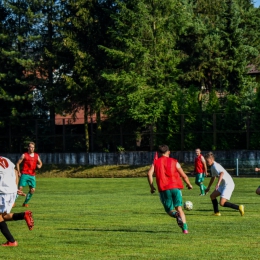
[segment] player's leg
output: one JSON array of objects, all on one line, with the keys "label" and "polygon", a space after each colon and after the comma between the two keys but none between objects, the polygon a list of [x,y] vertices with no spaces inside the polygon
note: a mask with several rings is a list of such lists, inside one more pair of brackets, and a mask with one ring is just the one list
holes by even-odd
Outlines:
[{"label": "player's leg", "polygon": [[[167,191],[160,192],[160,200],[164,207],[166,213],[171,217],[175,218],[177,222],[181,229],[183,226],[183,222],[179,212],[175,210],[175,207],[173,203],[172,194],[171,190],[165,190]],[[181,205],[182,205],[182,200],[180,201]],[[177,188],[176,190],[178,190]]]},{"label": "player's leg", "polygon": [[256,194],[259,195],[260,195],[260,185],[256,190]]},{"label": "player's leg", "polygon": [[239,211],[242,217],[244,214],[244,206],[242,205],[233,204],[233,203],[227,201],[231,198],[233,190],[234,190],[234,185],[228,185],[224,187],[221,193],[220,205],[224,207],[227,207],[232,208]]},{"label": "player's leg", "polygon": [[26,196],[25,200],[23,204],[24,207],[28,207],[28,204],[34,193],[35,192],[36,184],[35,176],[27,176],[27,182],[29,186],[29,191]]},{"label": "player's leg", "polygon": [[205,178],[204,173],[197,173],[196,176],[195,184],[199,186],[200,188],[200,195],[204,196],[205,195],[205,191],[207,187],[203,184],[204,178]]},{"label": "player's leg", "polygon": [[10,213],[5,215],[4,218],[5,221],[12,221],[25,220],[30,231],[31,230],[32,230],[34,226],[34,221],[32,216],[32,212],[30,211],[24,211],[26,212],[14,213]]},{"label": "player's leg", "polygon": [[182,208],[182,203],[183,205],[182,198],[182,194],[180,189],[171,189],[170,192],[171,192],[172,200],[173,205],[177,213],[176,214],[176,220],[178,225],[182,230],[184,234],[187,234],[188,232],[188,227],[186,221],[186,217],[184,212]]},{"label": "player's leg", "polygon": [[219,192],[221,191],[215,190],[211,193],[210,197],[212,202],[214,213],[215,216],[221,216],[220,212],[219,211],[217,197],[220,196],[221,193]]},{"label": "player's leg", "polygon": [[4,194],[0,196],[0,230],[2,234],[3,234],[7,241],[6,243],[2,244],[2,246],[17,246],[18,244],[10,232],[6,223],[4,219],[4,217],[12,208],[12,206],[15,200],[16,195],[15,193],[13,194]]}]

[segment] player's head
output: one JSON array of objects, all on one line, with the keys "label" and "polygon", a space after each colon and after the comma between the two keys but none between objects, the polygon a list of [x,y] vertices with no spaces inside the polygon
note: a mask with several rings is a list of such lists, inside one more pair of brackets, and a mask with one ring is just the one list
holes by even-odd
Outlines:
[{"label": "player's head", "polygon": [[213,153],[211,152],[210,152],[206,154],[205,153],[204,157],[207,163],[207,165],[211,166],[214,162],[215,158]]},{"label": "player's head", "polygon": [[29,153],[33,153],[35,148],[35,143],[34,142],[30,142],[28,145],[28,151]]},{"label": "player's head", "polygon": [[163,155],[167,154],[168,153],[169,155],[170,151],[168,146],[163,144],[164,145],[160,145],[158,148],[158,152]]},{"label": "player's head", "polygon": [[200,155],[201,151],[200,148],[196,148],[195,151],[195,152],[197,156]]}]

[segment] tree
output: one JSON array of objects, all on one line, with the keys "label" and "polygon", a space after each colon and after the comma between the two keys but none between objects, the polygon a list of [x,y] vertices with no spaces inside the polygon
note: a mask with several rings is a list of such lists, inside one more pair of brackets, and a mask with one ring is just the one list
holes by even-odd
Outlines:
[{"label": "tree", "polygon": [[143,126],[147,127],[151,130],[150,145],[151,150],[153,147],[153,131],[156,131],[156,124],[159,119],[166,111],[166,104],[171,101],[174,92],[177,86],[176,81],[178,74],[181,73],[177,68],[181,58],[179,53],[175,48],[177,38],[182,34],[189,19],[186,15],[186,8],[184,4],[179,1],[143,1],[117,1],[116,4],[118,10],[113,16],[114,26],[110,28],[110,34],[112,34],[113,46],[101,46],[114,64],[110,69],[104,70],[102,75],[109,83],[111,87],[107,90],[106,95],[108,102],[108,113],[116,117],[118,121],[124,121],[130,119],[134,120]]}]

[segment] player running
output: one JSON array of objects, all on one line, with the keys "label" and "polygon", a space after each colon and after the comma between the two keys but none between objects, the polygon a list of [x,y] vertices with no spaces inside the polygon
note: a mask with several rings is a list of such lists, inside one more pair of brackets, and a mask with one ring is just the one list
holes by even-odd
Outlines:
[{"label": "player running", "polygon": [[170,217],[176,218],[178,224],[181,228],[184,234],[188,234],[188,227],[186,222],[186,218],[182,208],[182,196],[181,189],[183,189],[183,185],[181,177],[189,189],[192,189],[192,186],[187,175],[183,171],[180,165],[176,159],[170,158],[169,159],[170,153],[169,149],[167,145],[159,145],[159,152],[162,156],[154,162],[149,170],[147,175],[151,193],[154,193],[156,189],[153,184],[153,173],[156,177],[157,186],[160,194],[160,199],[163,205],[165,210]]},{"label": "player running", "polygon": [[210,166],[211,172],[211,179],[205,192],[209,191],[211,186],[218,176],[218,180],[216,186],[214,190],[211,194],[210,197],[212,201],[215,216],[221,216],[221,213],[219,211],[217,197],[220,196],[220,200],[219,204],[224,207],[227,207],[235,209],[239,211],[242,217],[244,214],[244,206],[242,205],[237,205],[226,201],[230,200],[233,191],[235,186],[234,182],[232,178],[228,172],[218,163],[215,160],[214,156],[212,152],[208,152],[205,156],[206,161],[208,166]]},{"label": "player running", "polygon": [[[28,152],[24,153],[17,162],[16,167],[18,171],[18,175],[20,176],[19,185],[19,190],[22,191],[23,187],[27,186],[28,184],[29,188],[29,191],[27,195],[23,204],[24,207],[29,207],[28,203],[35,191],[36,185],[35,172],[36,168],[40,168],[42,167],[42,163],[40,158],[38,154],[34,152],[35,148],[35,143],[31,142],[30,142],[28,146]],[[22,174],[20,171],[20,165],[23,162]]]},{"label": "player running", "polygon": [[17,246],[18,244],[10,232],[6,223],[6,221],[10,221],[25,220],[29,229],[32,230],[34,226],[34,221],[32,217],[32,211],[27,211],[19,213],[10,213],[17,194],[23,195],[21,191],[17,190],[18,179],[18,175],[15,169],[15,165],[7,158],[0,156],[0,231],[8,241],[1,246]]}]

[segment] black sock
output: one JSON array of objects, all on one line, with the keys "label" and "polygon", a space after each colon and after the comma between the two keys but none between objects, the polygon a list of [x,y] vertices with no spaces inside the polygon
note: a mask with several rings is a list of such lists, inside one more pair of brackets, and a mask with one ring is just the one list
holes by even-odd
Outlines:
[{"label": "black sock", "polygon": [[1,232],[5,237],[7,240],[7,241],[11,242],[15,242],[15,241],[9,230],[7,225],[5,221],[1,221],[3,222],[0,222],[0,228]]},{"label": "black sock", "polygon": [[215,200],[212,200],[213,208],[215,213],[219,212],[218,206],[218,202],[217,199],[213,199]]},{"label": "black sock", "polygon": [[229,202],[225,202],[224,205],[224,207],[227,207],[232,208],[238,210],[239,208],[239,206],[235,204]]},{"label": "black sock", "polygon": [[23,220],[24,218],[25,213],[23,212],[21,213],[15,213],[13,214],[13,218],[11,218],[15,221],[19,220]]}]

